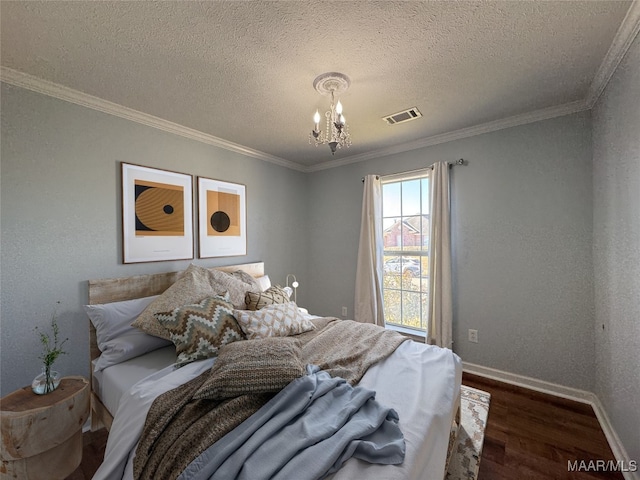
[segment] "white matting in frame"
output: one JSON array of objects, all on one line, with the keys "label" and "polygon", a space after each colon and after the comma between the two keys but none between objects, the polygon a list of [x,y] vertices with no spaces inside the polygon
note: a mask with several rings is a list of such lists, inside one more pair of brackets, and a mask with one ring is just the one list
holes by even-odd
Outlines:
[{"label": "white matting in frame", "polygon": [[198,220],[199,242],[199,258],[246,255],[247,251],[246,220],[246,189],[245,185],[216,180],[202,177],[198,177]]},{"label": "white matting in frame", "polygon": [[132,263],[189,259],[194,258],[193,237],[193,180],[191,175],[130,164],[122,162],[122,209],[123,231],[123,263]]}]

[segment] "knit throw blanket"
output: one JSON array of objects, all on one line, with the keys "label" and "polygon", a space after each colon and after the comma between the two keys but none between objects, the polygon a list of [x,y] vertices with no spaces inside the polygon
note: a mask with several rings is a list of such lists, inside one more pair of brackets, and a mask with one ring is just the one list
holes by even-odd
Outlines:
[{"label": "knit throw blanket", "polygon": [[[243,394],[233,398],[217,401],[205,399],[196,401],[193,397],[210,375],[207,371],[183,385],[157,397],[149,410],[134,461],[134,476],[135,480],[174,479],[196,458],[210,446],[239,425],[272,398],[274,394]],[[315,364],[332,375],[342,377],[353,386],[360,380],[368,368],[391,354],[407,338],[395,332],[373,325],[332,318],[314,319],[316,329],[296,336],[302,347],[302,361],[307,364]]]}]

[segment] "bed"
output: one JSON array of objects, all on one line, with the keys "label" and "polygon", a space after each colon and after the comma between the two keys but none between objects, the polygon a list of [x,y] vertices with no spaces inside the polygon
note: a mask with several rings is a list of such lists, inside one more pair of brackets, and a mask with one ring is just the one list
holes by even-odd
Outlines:
[{"label": "bed", "polygon": [[[401,432],[405,450],[402,462],[393,464],[372,463],[359,458],[348,458],[338,470],[325,477],[338,480],[371,479],[375,480],[444,478],[451,453],[451,446],[457,433],[462,369],[460,359],[449,350],[408,340],[399,342],[388,355],[368,367],[354,387],[375,392],[373,401],[387,412],[387,424],[390,411],[396,412],[400,420],[394,420]],[[213,370],[217,358],[209,358],[191,362],[180,368],[175,368],[177,359],[175,346],[171,344],[157,345],[149,351],[97,369],[105,354],[101,349],[94,323],[90,321],[91,383],[91,425],[93,430],[106,427],[110,432],[104,461],[94,479],[130,479],[139,477],[135,472],[136,449],[150,428],[149,421],[159,398],[163,399]],[[160,295],[180,279],[183,271],[123,278],[89,281],[89,306],[98,307]],[[259,262],[208,269],[229,273],[241,271],[257,279],[265,278],[264,263]],[[318,332],[308,334],[325,333],[325,325],[341,327],[360,328],[341,320],[321,318],[302,311],[301,315],[314,324]],[[210,477],[188,473],[199,467],[189,465],[179,478],[185,479]],[[247,421],[223,437],[225,441],[243,429]],[[248,473],[250,462],[245,460],[246,470],[243,474],[246,478],[256,478]],[[273,398],[278,398],[296,382],[292,382]],[[270,442],[278,448],[278,438],[275,434]],[[214,456],[219,456],[215,449],[222,439],[211,447]],[[305,478],[304,474],[297,476],[302,470],[298,468],[296,478]],[[265,409],[261,408],[250,420]],[[307,332],[294,337],[303,338]]]}]

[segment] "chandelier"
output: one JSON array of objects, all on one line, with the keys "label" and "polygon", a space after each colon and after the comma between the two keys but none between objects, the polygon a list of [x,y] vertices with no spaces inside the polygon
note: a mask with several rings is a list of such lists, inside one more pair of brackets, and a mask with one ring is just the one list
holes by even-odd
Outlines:
[{"label": "chandelier", "polygon": [[329,95],[331,99],[330,109],[325,112],[326,122],[326,127],[325,131],[320,131],[320,124],[321,116],[317,109],[313,118],[314,122],[314,128],[309,136],[309,143],[317,146],[323,144],[328,144],[333,156],[338,148],[347,147],[351,146],[351,140],[343,113],[343,107],[340,101],[335,101],[336,97],[347,90],[350,85],[350,80],[346,75],[335,72],[330,72],[317,76],[313,83],[315,89],[322,95]]}]

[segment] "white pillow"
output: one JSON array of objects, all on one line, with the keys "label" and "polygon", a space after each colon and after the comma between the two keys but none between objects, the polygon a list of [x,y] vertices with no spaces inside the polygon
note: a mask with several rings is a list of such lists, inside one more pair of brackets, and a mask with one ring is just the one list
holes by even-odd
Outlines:
[{"label": "white pillow", "polygon": [[249,340],[274,336],[288,336],[298,334],[315,329],[313,323],[302,315],[294,302],[268,305],[256,311],[246,310],[234,310],[233,313],[239,325]]},{"label": "white pillow", "polygon": [[259,286],[262,292],[266,291],[267,289],[271,287],[271,283],[270,279],[268,275],[266,275],[259,277],[255,278],[255,279]]},{"label": "white pillow", "polygon": [[96,364],[96,372],[107,367],[167,345],[171,345],[171,341],[149,335],[130,325],[158,295],[143,298],[105,304],[85,305],[84,308],[96,330],[96,334],[98,346],[102,353]]},{"label": "white pillow", "polygon": [[95,371],[98,372],[110,366],[118,364],[130,359],[172,344],[171,341],[158,337],[153,336],[136,329],[132,329],[132,331],[126,333],[107,342],[102,352],[95,365]]}]

